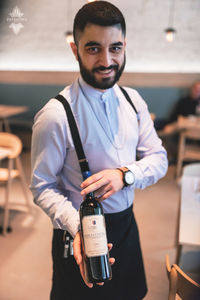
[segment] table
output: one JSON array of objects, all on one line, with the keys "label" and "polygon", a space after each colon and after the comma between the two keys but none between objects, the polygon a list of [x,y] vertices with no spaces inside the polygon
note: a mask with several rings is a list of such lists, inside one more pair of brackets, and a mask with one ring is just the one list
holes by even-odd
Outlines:
[{"label": "table", "polygon": [[176,263],[179,264],[182,248],[183,245],[191,245],[200,246],[200,163],[193,163],[189,165],[186,165],[183,169],[183,173],[180,184],[179,210],[177,224],[177,246]]},{"label": "table", "polygon": [[179,130],[177,131],[184,130],[192,129],[196,130],[200,130],[200,117],[192,116],[185,117],[181,116],[180,115],[175,125],[175,129]]},{"label": "table", "polygon": [[29,108],[25,106],[21,106],[5,105],[0,105],[0,131],[2,131],[4,126],[5,130],[5,131],[10,132],[10,128],[8,120],[8,118],[14,115],[16,115],[27,111],[28,109]]},{"label": "table", "polygon": [[182,244],[200,245],[200,177],[194,176],[183,176],[181,184],[181,196],[180,219],[180,226],[179,239],[179,243]]},{"label": "table", "polygon": [[189,129],[200,130],[200,117],[192,116],[185,117],[183,116],[179,116],[177,121],[174,122],[167,125],[166,126],[164,129],[160,130],[158,130],[158,134],[161,138],[162,137],[173,135]]}]

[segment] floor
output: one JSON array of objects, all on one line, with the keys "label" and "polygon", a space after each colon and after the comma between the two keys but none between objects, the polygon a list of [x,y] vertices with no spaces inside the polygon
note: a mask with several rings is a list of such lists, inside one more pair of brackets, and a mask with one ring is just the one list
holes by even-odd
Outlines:
[{"label": "floor", "polygon": [[[10,211],[10,221],[13,231],[5,237],[0,234],[0,300],[48,300],[51,283],[52,270],[51,253],[51,247],[52,227],[49,218],[36,206],[32,204],[32,215],[26,212],[26,207],[23,208],[23,198],[19,184],[16,182],[13,189],[12,202],[17,202],[22,204],[21,208]],[[168,282],[165,270],[165,254],[169,254],[171,263],[174,262],[176,252],[175,245],[176,228],[178,205],[178,198],[179,190],[174,179],[174,166],[170,166],[167,175],[156,184],[144,190],[137,190],[134,205],[134,209],[139,228],[149,291],[144,300],[163,300],[167,299],[168,289]],[[199,279],[200,269],[200,248],[188,246],[184,246],[181,257],[180,266],[195,279]],[[22,153],[22,159],[28,183],[30,179],[30,151],[27,150]],[[3,193],[3,189],[0,187],[0,205],[2,205]],[[2,214],[3,210],[1,208],[0,213],[0,224],[2,224]],[[30,192],[30,201],[32,202],[32,197]]]}]

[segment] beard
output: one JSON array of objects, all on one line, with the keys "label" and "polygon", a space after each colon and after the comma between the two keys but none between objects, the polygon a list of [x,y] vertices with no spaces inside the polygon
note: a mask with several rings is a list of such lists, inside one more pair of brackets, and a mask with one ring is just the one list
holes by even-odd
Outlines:
[{"label": "beard", "polygon": [[[124,60],[121,66],[120,66],[117,64],[110,65],[109,67],[105,67],[101,66],[91,69],[93,70],[88,70],[84,65],[78,53],[78,59],[80,70],[82,77],[85,81],[87,83],[93,87],[95,88],[104,90],[113,87],[115,83],[119,80],[123,72],[126,62],[126,57],[124,54]],[[103,71],[106,70],[113,70],[115,71],[115,75],[112,77],[103,78],[98,80],[95,76],[95,73],[99,71]]]}]

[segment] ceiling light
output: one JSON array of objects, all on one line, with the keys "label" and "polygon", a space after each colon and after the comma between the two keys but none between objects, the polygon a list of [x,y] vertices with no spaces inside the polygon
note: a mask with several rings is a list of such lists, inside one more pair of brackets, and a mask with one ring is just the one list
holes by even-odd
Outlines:
[{"label": "ceiling light", "polygon": [[168,28],[165,29],[165,37],[168,42],[172,42],[174,40],[176,31],[173,27],[174,16],[175,8],[175,0],[171,0],[171,4],[169,12],[169,15]]},{"label": "ceiling light", "polygon": [[165,31],[166,35],[166,39],[168,42],[172,42],[173,41],[175,37],[176,31],[174,28],[167,28]]}]

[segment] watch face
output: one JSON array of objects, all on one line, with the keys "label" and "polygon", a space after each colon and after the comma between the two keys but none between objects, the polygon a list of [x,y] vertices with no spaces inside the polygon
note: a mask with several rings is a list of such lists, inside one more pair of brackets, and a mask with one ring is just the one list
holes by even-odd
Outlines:
[{"label": "watch face", "polygon": [[134,183],[134,179],[135,179],[134,175],[130,170],[126,172],[125,171],[125,175],[124,178],[127,185],[130,185]]}]

